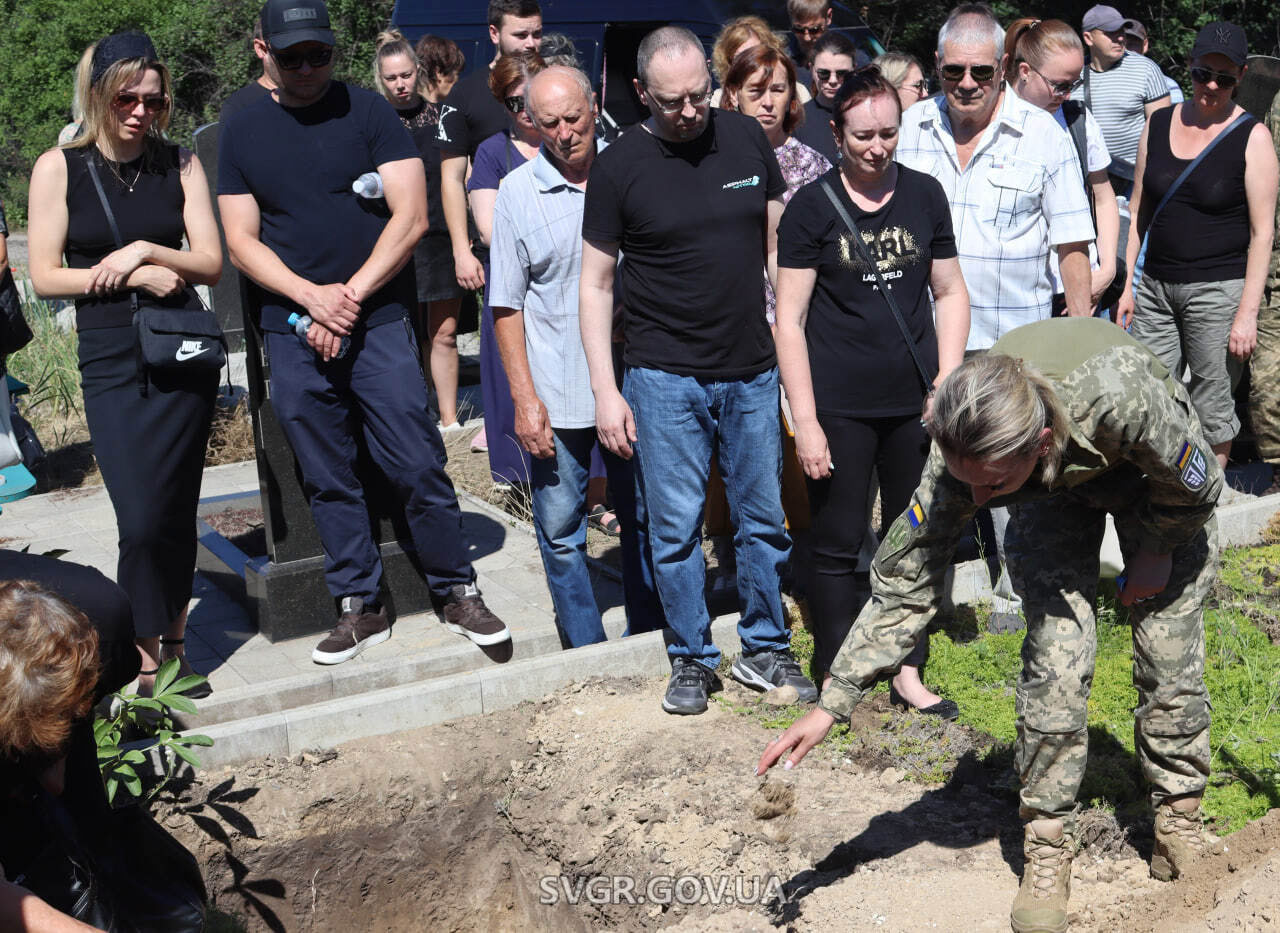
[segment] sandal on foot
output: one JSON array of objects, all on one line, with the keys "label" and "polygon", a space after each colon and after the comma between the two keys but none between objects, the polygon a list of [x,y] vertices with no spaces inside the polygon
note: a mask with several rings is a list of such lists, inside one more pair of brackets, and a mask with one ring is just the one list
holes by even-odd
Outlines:
[{"label": "sandal on foot", "polygon": [[588,518],[590,525],[598,529],[607,535],[614,537],[620,536],[620,523],[615,513],[611,512],[604,504],[598,504],[589,511]]},{"label": "sandal on foot", "polygon": [[[204,683],[195,685],[182,691],[182,695],[194,700],[207,698],[214,691],[207,679]],[[179,659],[179,678],[197,674],[185,657],[185,652],[173,655]],[[163,651],[163,647],[185,644],[185,638],[174,638],[160,637],[160,643]]]}]

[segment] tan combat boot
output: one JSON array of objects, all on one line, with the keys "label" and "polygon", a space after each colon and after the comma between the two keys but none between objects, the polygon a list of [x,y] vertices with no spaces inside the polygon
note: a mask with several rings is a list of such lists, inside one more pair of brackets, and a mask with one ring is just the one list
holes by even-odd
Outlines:
[{"label": "tan combat boot", "polygon": [[1220,851],[1222,841],[1204,828],[1199,798],[1184,798],[1174,802],[1164,801],[1156,808],[1155,823],[1155,839],[1150,871],[1152,877],[1162,881],[1170,881],[1184,875],[1192,862],[1202,855]]},{"label": "tan combat boot", "polygon": [[1014,933],[1065,933],[1068,927],[1067,906],[1070,890],[1071,871],[1074,848],[1072,837],[1064,833],[1062,821],[1050,819],[1033,820],[1025,826],[1024,847],[1024,870],[1021,884],[1011,910],[1011,923]]}]

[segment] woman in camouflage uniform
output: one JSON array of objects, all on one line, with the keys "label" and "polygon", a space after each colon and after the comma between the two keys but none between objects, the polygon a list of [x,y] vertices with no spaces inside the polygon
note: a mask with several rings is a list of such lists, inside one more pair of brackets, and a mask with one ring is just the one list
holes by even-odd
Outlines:
[{"label": "woman in camouflage uniform", "polygon": [[756,769],[762,773],[790,751],[785,768],[792,767],[852,710],[877,680],[898,667],[941,604],[946,569],[978,506],[1019,504],[1010,527],[1010,573],[1024,602],[1028,626],[1017,693],[1016,767],[1019,771],[1026,860],[1023,881],[1012,911],[1013,930],[1023,933],[1066,930],[1076,800],[1087,754],[1087,704],[1096,648],[1094,607],[1106,514],[1113,515],[1127,567],[1121,602],[1130,607],[1133,627],[1137,757],[1150,784],[1157,817],[1152,876],[1173,879],[1213,840],[1202,829],[1199,804],[1210,766],[1210,707],[1204,683],[1203,601],[1216,574],[1218,551],[1214,510],[1224,478],[1184,388],[1155,357],[1119,328],[1099,319],[1061,318],[1019,327],[997,342],[989,354],[964,361],[937,391],[929,427],[934,442],[919,488],[880,546],[872,571],[873,596],[842,646],[818,706],[768,746]]}]

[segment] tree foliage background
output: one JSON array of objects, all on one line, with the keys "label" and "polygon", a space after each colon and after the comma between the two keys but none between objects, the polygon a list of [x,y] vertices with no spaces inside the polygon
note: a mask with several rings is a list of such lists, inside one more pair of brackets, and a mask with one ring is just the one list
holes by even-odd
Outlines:
[{"label": "tree foliage background", "polygon": [[[14,226],[25,226],[27,176],[37,155],[56,143],[58,132],[70,119],[73,74],[80,55],[89,44],[110,33],[133,27],[149,33],[172,73],[176,98],[170,136],[189,145],[193,129],[215,119],[225,96],[258,75],[258,63],[250,51],[249,37],[261,0],[0,0],[0,151],[0,194]],[[1274,55],[1280,47],[1280,0],[1233,0],[1217,5],[1198,0],[1121,0],[1115,4],[1123,15],[1136,17],[1147,26],[1152,44],[1150,54],[1165,72],[1187,87],[1186,56],[1198,27],[1216,19],[1230,19],[1246,28],[1252,53]],[[927,64],[932,62],[937,31],[954,0],[876,0],[856,6],[887,48],[910,51]],[[364,85],[369,83],[375,36],[389,20],[395,0],[329,0],[330,14],[339,43],[336,76]],[[1053,2],[994,0],[995,13],[1006,23],[1022,15],[1061,18],[1077,27],[1092,0]],[[762,6],[782,6],[784,0],[760,0]]]},{"label": "tree foliage background", "polygon": [[[260,67],[250,48],[250,34],[263,0],[0,0],[0,133],[0,195],[13,226],[25,226],[27,176],[38,154],[56,144],[58,133],[69,120],[75,67],[86,46],[106,35],[128,29],[147,31],[171,71],[175,101],[169,136],[187,145],[195,128],[215,120],[225,97],[260,74]],[[389,22],[394,0],[327,0],[338,45],[336,77],[368,85],[376,35]]]},{"label": "tree foliage background", "polygon": [[[1151,45],[1148,54],[1165,72],[1188,90],[1187,57],[1197,31],[1208,22],[1227,20],[1241,25],[1248,37],[1250,54],[1276,55],[1280,47],[1280,2],[1233,0],[1215,4],[1200,0],[1113,0],[1110,4],[1124,16],[1140,20],[1147,29]],[[860,5],[861,14],[886,48],[911,52],[929,67],[934,59],[937,32],[955,2],[948,0],[914,0],[908,3],[891,0],[879,0]],[[1078,29],[1085,13],[1098,0],[1056,0],[1052,2],[993,0],[990,5],[1005,26],[1022,16],[1062,19]]]}]

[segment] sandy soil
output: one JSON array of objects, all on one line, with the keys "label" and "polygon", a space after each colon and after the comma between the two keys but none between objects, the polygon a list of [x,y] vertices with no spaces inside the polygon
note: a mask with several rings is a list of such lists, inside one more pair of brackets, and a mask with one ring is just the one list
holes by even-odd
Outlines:
[{"label": "sandy soil", "polygon": [[[1021,868],[1020,832],[1008,779],[966,754],[945,785],[912,784],[877,747],[889,713],[877,702],[865,703],[852,727],[863,740],[847,758],[816,752],[797,769],[755,778],[753,764],[772,733],[716,703],[703,717],[670,717],[658,709],[664,681],[591,681],[511,711],[209,774],[166,811],[164,821],[201,857],[215,904],[260,930],[617,930],[742,931],[761,930],[1004,931]],[[1205,860],[1193,876],[1168,885],[1147,877],[1148,842],[1096,844],[1075,859],[1072,931],[1182,932],[1280,930],[1280,810],[1230,836],[1225,854]],[[975,738],[964,727],[947,725],[947,737],[966,747]],[[724,696],[743,704],[754,696],[727,682]]]}]

